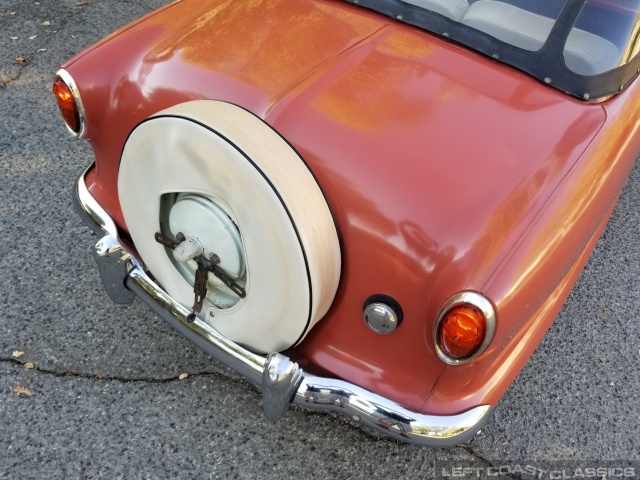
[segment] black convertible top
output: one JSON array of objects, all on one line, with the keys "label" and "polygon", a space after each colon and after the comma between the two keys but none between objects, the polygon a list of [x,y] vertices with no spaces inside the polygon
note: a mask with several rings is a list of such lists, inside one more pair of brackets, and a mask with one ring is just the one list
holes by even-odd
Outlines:
[{"label": "black convertible top", "polygon": [[[488,0],[470,0],[471,7],[477,7],[474,3],[494,4],[482,6],[505,7],[505,2],[510,9],[549,22],[550,31],[537,50],[523,48],[482,30],[463,19],[455,19],[420,6],[419,0],[346,0],[352,3],[454,41],[527,73],[553,87],[581,99],[590,100],[600,99],[621,92],[640,72],[640,55],[636,54],[636,42],[640,28],[637,19],[640,0],[508,0],[504,1]],[[565,47],[570,34],[575,35],[577,28],[582,37],[596,38],[616,52],[620,51],[619,58],[613,58],[606,70],[586,73],[567,66],[566,57],[569,46]],[[577,53],[584,57],[592,54],[588,42],[584,52]]]}]

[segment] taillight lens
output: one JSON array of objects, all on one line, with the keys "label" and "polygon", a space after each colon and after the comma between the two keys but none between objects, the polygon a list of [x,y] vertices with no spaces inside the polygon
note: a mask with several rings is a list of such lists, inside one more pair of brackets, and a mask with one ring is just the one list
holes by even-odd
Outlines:
[{"label": "taillight lens", "polygon": [[491,302],[481,294],[474,292],[461,292],[448,299],[439,312],[434,331],[434,340],[437,353],[441,360],[451,365],[461,365],[468,362],[482,353],[487,347],[491,341],[495,330],[496,322],[495,310]]},{"label": "taillight lens", "polygon": [[80,135],[82,128],[81,117],[76,100],[71,89],[59,75],[55,81],[53,87],[53,91],[56,97],[59,109],[68,128],[76,135]]},{"label": "taillight lens", "polygon": [[440,325],[438,336],[439,345],[443,352],[449,357],[453,359],[462,359],[471,356],[482,344],[485,338],[487,328],[486,319],[481,311],[477,308],[471,305],[465,305],[454,308],[445,314]]}]

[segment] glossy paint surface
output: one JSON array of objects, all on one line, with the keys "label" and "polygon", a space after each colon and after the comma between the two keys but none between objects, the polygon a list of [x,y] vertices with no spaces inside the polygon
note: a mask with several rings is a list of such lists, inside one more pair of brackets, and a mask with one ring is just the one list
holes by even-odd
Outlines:
[{"label": "glossy paint surface", "polygon": [[[580,103],[516,71],[440,39],[343,2],[314,0],[233,2],[181,1],[69,61],[66,67],[78,84],[87,111],[87,133],[96,155],[98,169],[87,179],[92,193],[125,232],[116,189],[120,153],[130,131],[143,119],[171,105],[194,99],[220,99],[240,105],[266,120],[298,150],[317,178],[333,212],[342,243],[343,268],[339,292],[330,311],[301,345],[290,352],[305,368],[341,377],[412,408],[434,413],[459,413],[480,404],[495,404],[533,351],[563,302],[596,240],[639,149],[637,117],[638,83],[603,104]],[[463,290],[482,292],[496,305],[497,325],[494,340],[483,354],[466,366],[446,366],[436,355],[432,340],[435,317],[444,300]],[[400,303],[404,312],[403,324],[389,336],[373,333],[362,320],[363,302],[373,294],[387,294]]]}]

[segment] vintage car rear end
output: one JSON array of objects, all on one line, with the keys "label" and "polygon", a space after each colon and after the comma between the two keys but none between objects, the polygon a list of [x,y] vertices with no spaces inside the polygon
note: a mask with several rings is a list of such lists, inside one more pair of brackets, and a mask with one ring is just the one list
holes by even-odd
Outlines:
[{"label": "vintage car rear end", "polygon": [[[610,40],[577,27],[563,31],[553,26],[555,18],[580,19],[596,8],[625,19],[634,12],[602,2],[567,2],[554,14],[532,13],[548,36],[531,46],[482,26],[488,15],[513,15],[529,2],[427,2],[426,9],[396,1],[360,1],[361,6],[326,0],[237,2],[177,1],[118,32],[64,64],[55,88],[70,129],[92,145],[96,161],[79,180],[77,198],[81,213],[102,237],[95,250],[107,289],[116,301],[131,301],[130,289],[192,340],[263,387],[267,416],[277,418],[292,398],[298,404],[342,412],[392,436],[427,445],[450,445],[472,438],[532,353],[570,292],[609,217],[640,148],[638,89],[635,50],[612,60]],[[187,232],[220,221],[219,231],[231,244],[220,258],[237,290],[215,284],[206,244],[180,264],[175,252],[182,240],[215,244],[217,234]],[[235,164],[246,159],[260,173],[252,184]],[[198,308],[198,271],[205,267],[204,293]],[[603,54],[597,61],[583,60],[583,46]],[[262,225],[259,220],[282,205],[284,214]],[[556,55],[567,61],[544,65]]]}]

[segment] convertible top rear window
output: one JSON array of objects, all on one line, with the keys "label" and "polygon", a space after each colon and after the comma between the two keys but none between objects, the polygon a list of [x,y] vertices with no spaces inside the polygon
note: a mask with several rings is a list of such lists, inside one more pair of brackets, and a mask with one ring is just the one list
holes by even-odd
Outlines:
[{"label": "convertible top rear window", "polygon": [[640,0],[394,0],[350,0],[359,5],[428,31],[444,36],[528,73],[554,87],[580,98],[593,99],[605,97],[621,91],[640,72],[640,61],[638,40],[640,27]]}]

